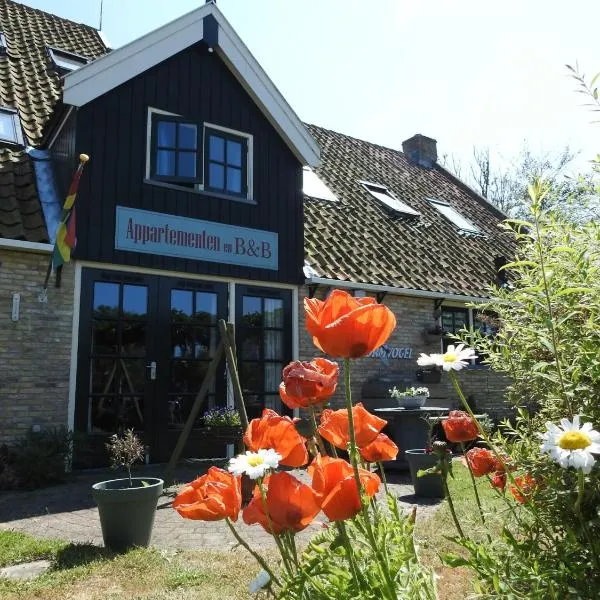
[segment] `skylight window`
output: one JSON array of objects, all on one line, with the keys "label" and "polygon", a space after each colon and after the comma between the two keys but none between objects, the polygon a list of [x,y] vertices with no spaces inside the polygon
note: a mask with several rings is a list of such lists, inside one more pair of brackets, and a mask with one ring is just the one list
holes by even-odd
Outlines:
[{"label": "skylight window", "polygon": [[0,108],[0,140],[17,144],[23,144],[23,137],[20,125],[18,113],[14,109],[6,108]]},{"label": "skylight window", "polygon": [[371,195],[384,204],[396,212],[412,216],[418,216],[419,213],[403,202],[394,197],[388,188],[383,185],[362,181],[360,182]]},{"label": "skylight window", "polygon": [[474,233],[480,233],[480,230],[446,202],[439,200],[429,199],[429,201],[436,209],[463,232]]},{"label": "skylight window", "polygon": [[303,170],[303,193],[308,197],[331,201],[337,201],[336,197],[327,186],[312,169],[305,167]]},{"label": "skylight window", "polygon": [[88,63],[88,59],[73,53],[53,48],[48,48],[49,55],[57,69],[64,74],[71,72],[78,69]]},{"label": "skylight window", "polygon": [[7,45],[6,38],[4,33],[0,31],[0,54],[4,54],[3,55],[7,53]]}]

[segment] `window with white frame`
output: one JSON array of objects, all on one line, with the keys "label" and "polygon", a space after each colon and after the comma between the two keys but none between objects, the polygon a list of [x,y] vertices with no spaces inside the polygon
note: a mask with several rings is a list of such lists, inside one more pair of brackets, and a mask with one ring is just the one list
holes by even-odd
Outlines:
[{"label": "window with white frame", "polygon": [[329,188],[319,177],[313,170],[308,167],[303,167],[303,195],[313,198],[331,201],[337,201],[337,198]]},{"label": "window with white frame", "polygon": [[372,196],[395,212],[398,213],[410,216],[418,216],[419,213],[403,202],[396,198],[388,188],[384,185],[363,181],[359,181],[363,186]]},{"label": "window with white frame", "polygon": [[446,202],[436,199],[431,199],[430,197],[429,202],[435,208],[447,219],[459,228],[462,232],[471,233],[480,233],[479,229],[464,217],[456,210]]},{"label": "window with white frame", "polygon": [[0,141],[23,145],[24,141],[19,119],[18,112],[14,109],[6,107],[0,107]]}]

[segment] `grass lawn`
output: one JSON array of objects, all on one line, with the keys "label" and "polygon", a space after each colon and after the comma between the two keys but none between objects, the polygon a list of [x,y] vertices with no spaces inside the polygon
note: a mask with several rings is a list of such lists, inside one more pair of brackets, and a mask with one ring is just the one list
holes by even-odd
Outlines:
[{"label": "grass lawn", "polygon": [[[52,600],[56,599],[89,600],[161,599],[238,600],[257,598],[247,593],[248,585],[260,569],[242,548],[226,553],[199,551],[161,551],[153,549],[137,549],[121,555],[111,553],[100,547],[37,539],[17,532],[0,531],[0,567],[41,558],[51,559],[54,564],[52,569],[34,581],[16,582],[0,578],[0,597],[4,600]],[[441,600],[463,600],[470,592],[470,572],[460,569],[443,568],[439,557],[440,553],[459,551],[458,547],[448,538],[457,534],[446,502],[431,517],[417,521],[416,534],[420,557],[424,564],[433,567],[440,576],[438,587]],[[455,463],[454,470],[455,478],[449,482],[457,511],[464,530],[473,537],[484,539],[468,471],[461,464]],[[505,503],[494,493],[486,478],[477,481],[487,520],[493,528],[499,530],[510,516]]]}]

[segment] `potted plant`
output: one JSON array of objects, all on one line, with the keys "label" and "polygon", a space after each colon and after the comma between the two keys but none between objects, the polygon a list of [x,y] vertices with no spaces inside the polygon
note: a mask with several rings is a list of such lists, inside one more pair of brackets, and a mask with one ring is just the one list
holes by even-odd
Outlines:
[{"label": "potted plant", "polygon": [[113,468],[126,468],[129,477],[100,482],[92,485],[92,494],[98,505],[104,543],[107,548],[120,552],[135,546],[149,546],[158,500],[163,490],[163,479],[149,477],[137,478],[131,476],[131,468],[134,463],[144,459],[144,446],[131,429],[121,435],[114,434],[106,445]]},{"label": "potted plant", "polygon": [[445,442],[432,441],[433,428],[440,422],[438,418],[425,417],[428,435],[428,442],[425,448],[405,450],[405,458],[409,466],[412,483],[416,496],[435,498],[444,498],[443,469],[450,469],[451,455]]},{"label": "potted plant", "polygon": [[389,391],[391,396],[398,404],[398,406],[408,409],[417,409],[423,407],[429,395],[429,391],[427,387],[408,387],[403,391],[398,390],[395,386]]},{"label": "potted plant", "polygon": [[204,427],[202,429],[204,435],[209,436],[216,442],[232,443],[236,443],[241,440],[243,433],[241,425],[240,415],[236,409],[225,407],[215,407],[206,411],[203,416]]}]

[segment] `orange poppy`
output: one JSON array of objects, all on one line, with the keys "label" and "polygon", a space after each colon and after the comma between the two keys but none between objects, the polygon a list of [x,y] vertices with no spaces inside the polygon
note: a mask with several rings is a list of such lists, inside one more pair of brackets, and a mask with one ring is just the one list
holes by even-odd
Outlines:
[{"label": "orange poppy", "polygon": [[299,532],[308,526],[320,511],[318,496],[312,488],[285,472],[279,472],[266,477],[263,483],[266,488],[266,505],[273,529],[273,533],[270,529],[265,511],[265,505],[257,485],[253,498],[243,512],[243,521],[249,525],[258,523],[269,533],[279,534],[285,531]]},{"label": "orange poppy", "polygon": [[503,492],[505,489],[507,478],[506,472],[501,471],[497,471],[491,476],[490,481],[491,485],[496,488]]},{"label": "orange poppy", "polygon": [[389,308],[370,297],[356,298],[343,290],[333,290],[324,301],[314,298],[304,298],[304,305],[307,331],[313,338],[314,345],[327,354],[334,357],[357,358],[367,355],[385,343],[396,325],[395,316]]},{"label": "orange poppy", "polygon": [[460,443],[475,440],[479,435],[477,424],[469,414],[463,411],[456,411],[450,411],[447,419],[442,421],[442,426],[448,442]]},{"label": "orange poppy", "polygon": [[229,518],[236,521],[241,507],[241,482],[239,478],[224,470],[217,467],[211,467],[206,474],[186,485],[177,495],[172,505],[182,517],[195,520],[214,521]]},{"label": "orange poppy", "polygon": [[509,488],[511,493],[517,502],[524,504],[530,500],[537,487],[537,483],[533,477],[529,474],[525,474],[524,476],[518,476],[514,478],[515,486],[511,485]]},{"label": "orange poppy", "polygon": [[[321,436],[336,447],[345,450],[350,442],[348,414],[347,409],[341,409],[337,410],[325,409],[321,415],[320,424],[318,431]],[[362,448],[375,440],[380,432],[388,422],[370,413],[363,407],[362,403],[357,403],[352,409],[356,442],[357,446]]]},{"label": "orange poppy", "polygon": [[270,409],[264,409],[260,419],[252,419],[244,435],[243,441],[249,450],[256,452],[261,449],[274,449],[282,458],[278,464],[293,467],[300,467],[308,463],[308,454],[304,437],[299,434],[295,426],[296,421],[287,416],[282,416]]},{"label": "orange poppy", "polygon": [[399,451],[398,447],[386,434],[381,433],[377,435],[374,441],[361,448],[360,449],[360,454],[363,460],[367,462],[380,462],[384,461],[395,460]]},{"label": "orange poppy", "polygon": [[[339,521],[354,517],[361,509],[361,503],[355,479],[352,465],[340,458],[324,457],[318,456],[311,464],[308,471],[312,478],[312,485],[320,500],[321,508],[330,521]],[[364,469],[359,469],[359,477],[366,496],[371,497],[375,495],[379,489],[381,481],[377,475]]]},{"label": "orange poppy", "polygon": [[472,472],[475,477],[481,477],[498,470],[498,461],[495,455],[490,450],[482,448],[475,447],[466,452],[465,456],[465,460],[470,467]]},{"label": "orange poppy", "polygon": [[[283,381],[280,387],[280,396],[283,402],[290,408],[306,408],[312,405],[323,403],[335,392],[338,380],[339,372],[338,364],[323,358],[316,358],[311,361],[294,361],[288,364],[283,370]],[[289,405],[290,399],[293,406]]]}]

